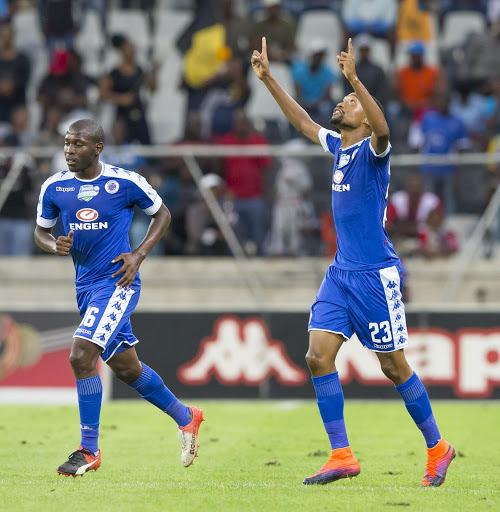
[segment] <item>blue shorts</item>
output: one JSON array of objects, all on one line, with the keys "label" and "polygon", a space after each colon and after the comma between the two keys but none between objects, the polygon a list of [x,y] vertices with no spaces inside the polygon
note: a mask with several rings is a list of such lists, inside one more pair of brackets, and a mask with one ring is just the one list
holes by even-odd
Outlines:
[{"label": "blue shorts", "polygon": [[101,356],[104,361],[108,360],[114,355],[129,348],[139,342],[132,332],[130,317],[138,302],[140,294],[140,284],[134,284],[128,289],[121,289],[115,286],[114,282],[97,283],[95,288],[77,293],[77,301],[82,321],[73,336],[90,341],[103,349]]},{"label": "blue shorts", "polygon": [[389,352],[408,347],[408,337],[404,305],[402,301],[403,270],[400,264],[379,270],[367,271],[346,271],[330,266],[318,292],[315,303],[312,304],[308,330],[318,330],[342,335],[347,341],[355,332],[363,345],[376,352]]}]

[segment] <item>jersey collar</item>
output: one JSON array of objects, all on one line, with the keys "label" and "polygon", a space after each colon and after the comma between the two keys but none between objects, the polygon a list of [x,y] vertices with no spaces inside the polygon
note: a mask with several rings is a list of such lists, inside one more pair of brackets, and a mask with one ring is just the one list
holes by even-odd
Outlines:
[{"label": "jersey collar", "polygon": [[357,146],[359,145],[366,140],[370,138],[370,136],[369,136],[349,146],[344,148],[344,147],[341,146],[341,151],[345,151],[352,148]]},{"label": "jersey collar", "polygon": [[88,180],[78,178],[75,176],[73,177],[79,181],[84,182],[88,182],[86,183],[92,182],[98,179],[103,175],[105,168],[105,164],[102,162],[100,162],[101,168],[101,170],[99,174],[95,178]]}]

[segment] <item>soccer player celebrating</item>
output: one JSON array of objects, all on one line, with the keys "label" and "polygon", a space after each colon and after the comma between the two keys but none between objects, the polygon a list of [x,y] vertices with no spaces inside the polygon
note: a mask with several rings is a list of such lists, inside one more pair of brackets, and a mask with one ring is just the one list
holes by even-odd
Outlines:
[{"label": "soccer player celebrating", "polygon": [[[102,385],[96,367],[99,356],[107,363],[118,378],[133,388],[144,398],[174,419],[179,429],[178,435],[182,445],[181,462],[186,467],[191,465],[197,453],[197,435],[204,416],[199,408],[182,404],[165,385],[159,375],[147,365],[139,361],[135,348],[138,341],[131,329],[130,316],[137,305],[140,293],[139,266],[160,239],[170,224],[170,213],[154,189],[139,174],[100,162],[99,158],[103,148],[104,133],[102,127],[92,120],[84,119],[71,124],[65,136],[64,151],[68,169],[52,176],[42,185],[38,207],[35,241],[44,251],[62,256],[71,255],[75,266],[77,301],[82,320],[74,335],[70,358],[70,362],[76,381],[80,416],[81,444],[57,470],[61,474],[77,476],[98,468],[101,463],[101,451],[98,447],[99,423],[102,395]],[[135,204],[152,218],[147,234],[139,246],[131,252],[128,235]],[[53,237],[51,232],[60,215],[66,236]]]},{"label": "soccer player celebrating", "polygon": [[352,43],[349,38],[348,52],[342,52],[337,58],[341,71],[355,90],[336,105],[330,123],[340,130],[340,134],[321,127],[288,95],[270,74],[265,38],[262,38],[262,52],[254,51],[251,60],[254,71],[266,86],[292,125],[312,141],[334,155],[332,190],[332,206],[338,238],[338,247],[333,264],[329,267],[311,310],[308,329],[310,334],[306,361],[311,372],[319,409],[332,449],[330,460],[317,472],[304,480],[303,484],[323,484],[360,474],[360,466],[349,446],[343,417],[344,397],[335,364],[337,354],[343,343],[356,333],[362,344],[377,354],[383,372],[394,384],[404,401],[408,411],[422,433],[427,445],[427,464],[422,486],[440,486],[444,481],[448,467],[455,454],[454,448],[442,438],[436,424],[426,390],[407,362],[403,350],[409,343],[402,294],[403,269],[384,228],[390,175],[389,158],[390,152],[389,129],[381,108],[357,77]]}]

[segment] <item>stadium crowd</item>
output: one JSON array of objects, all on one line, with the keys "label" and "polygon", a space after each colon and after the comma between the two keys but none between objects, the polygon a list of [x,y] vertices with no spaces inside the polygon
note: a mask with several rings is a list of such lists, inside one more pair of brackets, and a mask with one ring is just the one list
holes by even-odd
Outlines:
[{"label": "stadium crowd", "polygon": [[[306,21],[322,18],[337,21],[341,34],[331,34],[342,45],[352,36],[357,54],[357,73],[370,92],[382,102],[391,130],[393,153],[449,154],[467,151],[489,151],[496,155],[500,131],[500,0],[197,0],[187,1],[134,0],[0,0],[0,147],[16,147],[29,153],[31,147],[60,146],[69,123],[80,118],[102,119],[101,112],[110,112],[103,161],[145,174],[173,214],[172,226],[156,254],[197,255],[229,255],[228,247],[182,158],[145,158],[134,151],[135,144],[187,145],[192,144],[248,145],[285,144],[295,156],[306,143],[284,122],[252,116],[248,110],[257,87],[249,72],[251,52],[266,34],[270,61],[288,73],[293,95],[317,123],[327,127],[334,105],[351,87],[336,67],[330,39],[305,31]],[[331,162],[321,158],[242,157],[196,158],[203,173],[201,187],[211,189],[249,255],[292,256],[331,254],[336,250],[329,195]],[[387,228],[402,254],[444,258],[458,249],[457,237],[445,227],[446,216],[460,212],[481,213],[500,177],[499,167],[493,163],[480,181],[474,173],[459,174],[455,165],[425,165],[405,169],[399,178],[393,175]],[[145,50],[145,60],[134,39],[134,32],[111,33],[108,18],[110,10],[133,10],[143,16],[151,34],[162,30],[155,13],[164,8],[191,12],[191,22],[175,40],[176,50],[182,57],[182,70],[171,78],[185,97],[186,110],[182,120],[184,135],[174,141],[150,124],[149,100],[166,85],[159,78],[163,58],[151,43]],[[31,255],[34,251],[33,239],[35,192],[47,175],[65,169],[62,151],[52,159],[27,161],[0,213],[0,254]],[[74,43],[91,9],[97,14],[102,42],[96,60],[104,62],[109,53],[116,55],[115,65],[96,74],[88,73],[90,55]],[[15,33],[28,13],[40,26],[45,45],[34,45],[28,30]],[[131,232],[133,246],[141,240],[149,220],[138,211]],[[13,160],[4,156],[0,160],[0,181],[7,175]],[[40,71],[41,54],[49,64]]]}]

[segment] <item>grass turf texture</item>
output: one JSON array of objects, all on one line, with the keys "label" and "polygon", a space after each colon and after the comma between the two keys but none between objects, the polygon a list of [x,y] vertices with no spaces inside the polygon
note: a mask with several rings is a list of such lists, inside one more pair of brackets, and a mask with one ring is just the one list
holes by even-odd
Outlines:
[{"label": "grass turf texture", "polygon": [[182,468],[176,424],[148,403],[123,401],[103,405],[100,446],[103,453],[101,469],[76,478],[56,475],[56,469],[76,447],[79,441],[78,414],[76,407],[44,406],[0,406],[0,510],[49,512],[65,510],[128,511],[267,511],[292,510],[387,511],[403,508],[420,511],[500,510],[500,442],[499,438],[500,404],[493,402],[434,402],[433,409],[442,433],[456,448],[457,456],[442,487],[422,489],[420,485],[425,469],[426,453],[423,438],[409,417],[402,402],[347,401],[345,413],[350,443],[361,465],[361,475],[351,480],[344,479],[324,486],[302,486],[303,478],[316,472],[329,457],[329,446],[315,402],[192,401],[202,407],[207,421],[201,425],[199,456],[192,467]]}]

